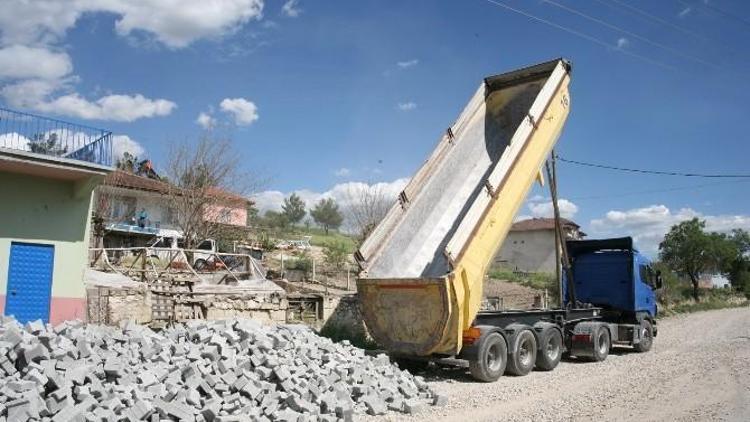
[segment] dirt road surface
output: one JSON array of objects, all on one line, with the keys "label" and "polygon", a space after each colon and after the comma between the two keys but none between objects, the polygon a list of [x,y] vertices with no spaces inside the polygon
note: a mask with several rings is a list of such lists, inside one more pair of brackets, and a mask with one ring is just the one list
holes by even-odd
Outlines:
[{"label": "dirt road surface", "polygon": [[524,377],[503,377],[495,383],[483,384],[472,381],[465,370],[436,370],[425,374],[433,389],[448,396],[449,404],[440,408],[431,408],[415,416],[389,414],[376,420],[436,421],[589,421],[750,421],[750,307],[697,313],[665,319],[659,323],[659,332],[652,350],[644,354],[617,349],[602,363],[562,362],[553,372],[534,372]]}]

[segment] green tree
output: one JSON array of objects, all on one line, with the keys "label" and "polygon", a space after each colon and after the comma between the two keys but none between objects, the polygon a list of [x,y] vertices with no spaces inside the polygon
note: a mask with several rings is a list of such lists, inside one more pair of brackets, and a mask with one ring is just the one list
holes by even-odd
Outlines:
[{"label": "green tree", "polygon": [[289,197],[284,199],[284,202],[282,206],[283,213],[286,217],[289,223],[293,225],[299,223],[303,219],[306,214],[306,204],[299,196],[294,193],[292,193]]},{"label": "green tree", "polygon": [[31,152],[49,155],[60,156],[67,153],[67,147],[59,145],[59,138],[57,133],[41,133],[34,135],[29,143],[29,147]]},{"label": "green tree", "polygon": [[341,225],[343,221],[343,217],[338,206],[332,198],[326,198],[320,200],[311,211],[310,213],[316,223],[324,228],[326,235],[329,233],[329,229],[338,229]]},{"label": "green tree", "polygon": [[264,217],[270,227],[279,229],[284,230],[288,227],[289,221],[284,213],[279,212],[271,210],[265,212]]},{"label": "green tree", "polygon": [[337,271],[343,269],[347,261],[348,252],[346,245],[342,242],[330,242],[324,246],[324,251],[325,262],[332,267]]},{"label": "green tree", "polygon": [[743,292],[746,296],[750,298],[750,233],[741,229],[736,229],[731,232],[727,239],[733,248],[733,255],[726,266],[725,271],[732,286],[737,291]]},{"label": "green tree", "polygon": [[706,233],[705,228],[705,221],[694,218],[673,226],[659,245],[659,251],[660,259],[670,268],[679,274],[689,278],[693,287],[693,296],[695,300],[699,300],[699,282],[701,275],[711,271],[718,271],[722,272],[733,255],[733,248],[725,235],[717,233]]}]

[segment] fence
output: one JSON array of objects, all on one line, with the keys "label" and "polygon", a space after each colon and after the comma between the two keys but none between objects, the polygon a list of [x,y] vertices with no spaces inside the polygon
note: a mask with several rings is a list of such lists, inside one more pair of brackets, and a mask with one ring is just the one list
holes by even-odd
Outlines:
[{"label": "fence", "polygon": [[0,107],[0,148],[27,152],[54,157],[88,162],[105,166],[112,166],[112,135],[109,131],[16,111]]}]

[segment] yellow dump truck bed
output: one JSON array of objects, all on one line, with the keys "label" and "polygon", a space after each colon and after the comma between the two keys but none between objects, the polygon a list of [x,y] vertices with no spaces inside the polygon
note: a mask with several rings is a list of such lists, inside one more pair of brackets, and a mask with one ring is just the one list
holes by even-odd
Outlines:
[{"label": "yellow dump truck bed", "polygon": [[541,176],[540,169],[559,136],[569,111],[569,63],[560,59],[507,73],[485,78],[457,120],[444,134],[432,154],[399,196],[398,201],[362,245],[355,255],[361,270],[357,282],[365,323],[374,339],[392,353],[425,356],[433,354],[456,355],[462,348],[462,332],[470,327],[480,307],[484,275],[491,260],[508,233],[514,217],[524,201],[534,181]]}]

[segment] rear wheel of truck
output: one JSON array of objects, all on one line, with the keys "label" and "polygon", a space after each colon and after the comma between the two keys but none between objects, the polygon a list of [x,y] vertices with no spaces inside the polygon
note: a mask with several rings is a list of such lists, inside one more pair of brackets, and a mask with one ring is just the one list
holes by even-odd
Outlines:
[{"label": "rear wheel of truck", "polygon": [[647,352],[651,349],[653,342],[653,326],[649,320],[643,319],[639,327],[641,336],[640,334],[641,339],[639,343],[634,344],[634,349],[638,352],[642,353]]},{"label": "rear wheel of truck", "polygon": [[469,362],[470,374],[477,380],[485,382],[494,382],[505,372],[506,368],[508,354],[505,339],[498,333],[494,332],[489,334],[481,340],[481,344],[479,345],[478,358]]},{"label": "rear wheel of truck", "polygon": [[537,343],[534,334],[529,330],[523,330],[516,336],[512,353],[508,358],[507,371],[510,375],[522,376],[528,374],[533,368],[535,364],[537,352]]},{"label": "rear wheel of truck", "polygon": [[608,329],[604,326],[600,326],[592,333],[593,347],[593,354],[590,358],[596,362],[600,362],[606,360],[611,347],[611,337]]},{"label": "rear wheel of truck", "polygon": [[553,370],[559,363],[562,357],[563,351],[563,343],[562,336],[557,329],[552,328],[543,332],[543,335],[536,359],[536,367],[538,370],[547,371]]}]

